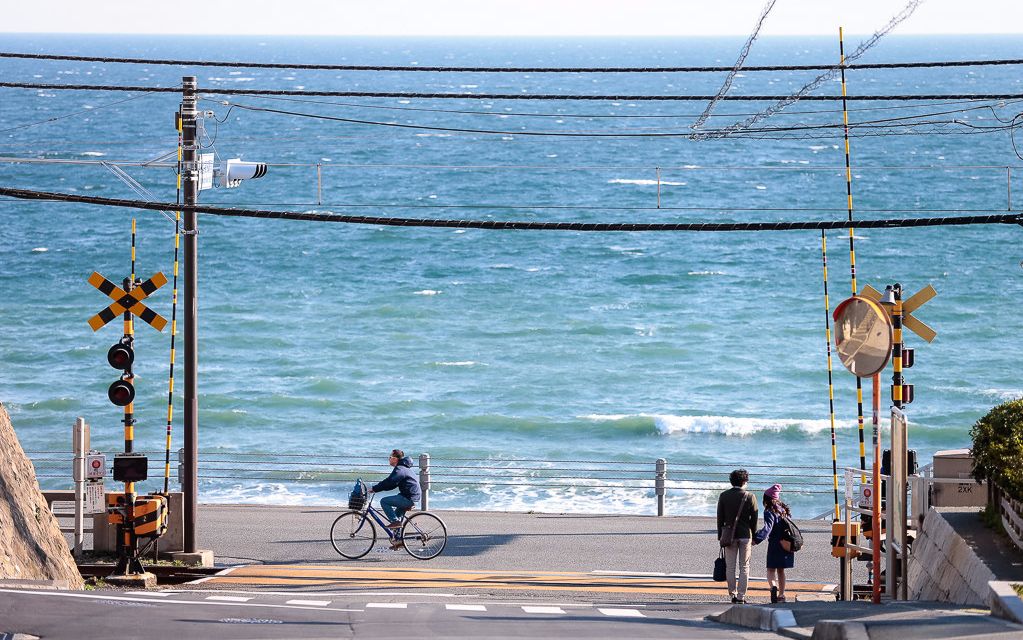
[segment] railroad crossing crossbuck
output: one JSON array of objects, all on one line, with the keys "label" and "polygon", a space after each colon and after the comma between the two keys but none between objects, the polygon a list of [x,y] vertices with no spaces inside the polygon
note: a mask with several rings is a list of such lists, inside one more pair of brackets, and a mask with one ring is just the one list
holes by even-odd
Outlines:
[{"label": "railroad crossing crossbuck", "polygon": [[167,320],[140,302],[168,282],[163,272],[158,272],[141,284],[127,292],[115,285],[97,272],[93,272],[87,281],[94,287],[114,300],[110,305],[87,321],[94,331],[99,329],[118,316],[126,311],[136,315],[159,331],[166,326]]}]

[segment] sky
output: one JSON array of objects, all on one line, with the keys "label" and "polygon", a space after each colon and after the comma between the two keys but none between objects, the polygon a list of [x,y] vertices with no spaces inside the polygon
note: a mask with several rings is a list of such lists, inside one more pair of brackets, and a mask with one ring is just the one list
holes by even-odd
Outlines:
[{"label": "sky", "polygon": [[[210,2],[151,0],[38,0],[34,2],[12,0],[4,6],[0,32],[53,33],[108,33],[284,35],[616,36],[749,35],[768,0],[284,0],[243,0]],[[884,26],[909,0],[777,0],[761,30],[761,35],[834,35],[841,25],[847,34],[869,34]],[[986,34],[1023,33],[1023,0],[924,0],[911,17],[896,28],[894,34]]]}]

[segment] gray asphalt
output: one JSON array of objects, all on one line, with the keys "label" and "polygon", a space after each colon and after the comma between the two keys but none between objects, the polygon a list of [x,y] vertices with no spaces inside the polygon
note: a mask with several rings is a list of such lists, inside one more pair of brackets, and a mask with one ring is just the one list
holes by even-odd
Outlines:
[{"label": "gray asphalt", "polygon": [[[583,514],[551,514],[463,511],[434,511],[446,524],[450,540],[442,556],[422,562],[403,552],[392,552],[378,542],[376,549],[361,560],[351,561],[338,556],[329,542],[329,529],[335,517],[345,509],[338,507],[303,507],[232,505],[201,505],[196,537],[200,548],[213,550],[218,564],[253,563],[350,563],[354,566],[409,566],[472,570],[601,571],[674,573],[709,576],[718,551],[713,518]],[[796,566],[786,573],[791,580],[839,583],[839,562],[831,556],[831,522],[800,521],[806,545],[797,555]],[[766,544],[754,547],[751,568],[753,576],[764,577]]]}]

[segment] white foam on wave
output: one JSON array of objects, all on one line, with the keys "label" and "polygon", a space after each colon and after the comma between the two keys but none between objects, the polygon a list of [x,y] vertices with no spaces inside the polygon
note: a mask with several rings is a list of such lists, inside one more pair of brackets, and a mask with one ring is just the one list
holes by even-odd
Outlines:
[{"label": "white foam on wave", "polygon": [[659,184],[667,186],[684,186],[688,184],[685,182],[659,181],[651,179],[630,179],[616,178],[608,181],[608,184],[628,184],[646,186],[656,185]]},{"label": "white foam on wave", "polygon": [[87,152],[83,152],[78,155],[96,157],[101,157],[106,155],[106,154],[102,152],[88,151]]},{"label": "white foam on wave", "polygon": [[935,387],[936,391],[951,393],[956,393],[970,395],[979,395],[997,400],[1001,402],[1010,401],[1023,398],[1023,389],[994,388],[978,389],[972,387],[945,385],[940,385]]},{"label": "white foam on wave", "polygon": [[337,502],[336,498],[324,497],[339,495],[335,485],[324,485],[321,490],[315,490],[313,486],[290,483],[263,482],[228,485],[215,485],[211,487],[203,487],[203,500],[210,503],[229,504],[264,504],[301,506]]},{"label": "white foam on wave", "polygon": [[482,364],[475,361],[439,361],[432,364],[439,366],[474,366]]},{"label": "white foam on wave", "polygon": [[1003,401],[1010,401],[1023,398],[1023,390],[1017,389],[1007,389],[990,388],[980,390],[980,393],[985,396],[991,397]]},{"label": "white foam on wave", "polygon": [[[586,486],[574,487],[510,486],[493,486],[481,485],[472,490],[456,489],[431,490],[432,507],[440,509],[479,510],[507,512],[611,514],[655,514],[656,500],[653,490],[642,487],[621,487],[621,481],[606,481],[595,480]],[[666,511],[670,514],[713,515],[719,491],[727,487],[714,485],[713,490],[695,489],[672,489],[667,497]]]},{"label": "white foam on wave", "polygon": [[32,249],[32,252],[46,252],[50,250],[46,247],[37,247]]},{"label": "white foam on wave", "polygon": [[415,290],[414,295],[432,296],[440,294],[443,291],[428,289],[416,291]]},{"label": "white foam on wave", "polygon": [[704,271],[691,271],[687,273],[687,275],[694,276],[709,276],[728,275],[724,272],[718,271],[713,271],[708,270]]},{"label": "white foam on wave", "polygon": [[[719,416],[679,416],[667,414],[641,414],[593,414],[579,417],[598,422],[609,422],[635,418],[647,418],[652,419],[657,430],[663,435],[686,434],[717,434],[734,437],[747,437],[763,432],[778,432],[793,428],[810,434],[814,434],[830,429],[830,419],[807,419],[785,418],[780,419]],[[836,428],[854,426],[853,422],[836,421]]]}]

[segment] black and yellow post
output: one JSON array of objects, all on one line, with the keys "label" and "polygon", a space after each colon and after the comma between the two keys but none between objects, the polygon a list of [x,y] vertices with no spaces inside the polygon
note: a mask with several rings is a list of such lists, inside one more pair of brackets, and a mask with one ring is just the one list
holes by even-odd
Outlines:
[{"label": "black and yellow post", "polygon": [[[134,481],[125,481],[123,509],[118,526],[118,562],[114,572],[114,576],[131,576],[146,573],[140,562],[138,551],[138,540],[134,532],[134,512],[137,495]],[[123,407],[124,443],[124,454],[132,454],[134,447],[134,426],[136,422],[134,415],[134,392],[132,392]],[[130,311],[125,311],[123,322],[124,334],[121,343],[131,352],[134,341],[134,329],[133,316]],[[131,368],[133,357],[127,359],[121,380],[134,390],[134,376]],[[135,225],[133,220],[132,231],[132,274],[134,274],[135,242]],[[123,290],[130,293],[136,284],[133,279],[124,279]]]},{"label": "black and yellow post", "polygon": [[893,333],[893,343],[892,356],[893,370],[891,394],[891,399],[894,406],[901,410],[905,405],[903,369],[903,317],[902,286],[897,283],[891,287],[894,303],[891,307],[890,311]]},{"label": "black and yellow post", "polygon": [[829,407],[830,423],[831,447],[833,473],[834,513],[833,522],[839,522],[840,516],[838,486],[836,432],[834,402],[831,339],[831,316],[828,289],[828,277],[826,233],[822,228],[821,233],[821,244],[822,252],[824,296],[826,323],[827,368],[828,376]]},{"label": "black and yellow post", "polygon": [[[858,293],[854,239],[851,158],[849,136],[849,122],[847,102],[847,89],[845,73],[845,64],[843,31],[840,26],[839,32],[841,86],[845,159],[845,169],[847,197],[847,210],[849,226],[848,230],[851,284],[851,292],[854,297]],[[861,471],[866,469],[864,430],[863,393],[861,377],[856,376],[857,417],[860,461]],[[866,482],[866,477],[864,473],[861,477],[861,482]]]}]

